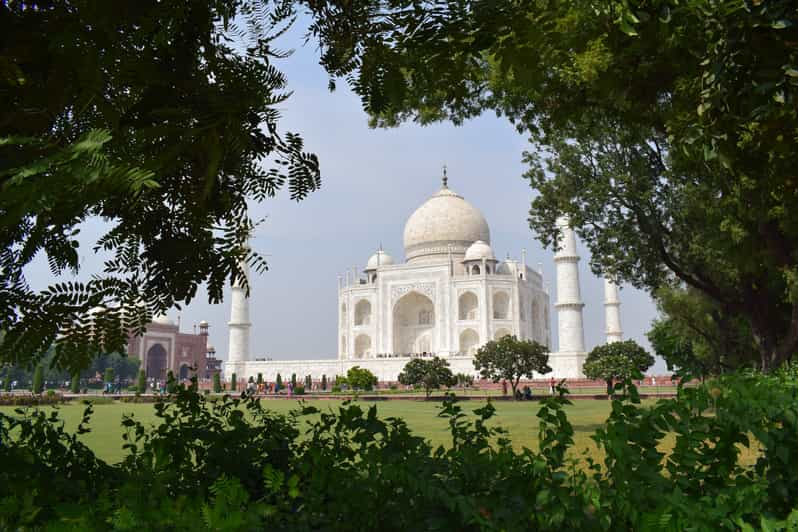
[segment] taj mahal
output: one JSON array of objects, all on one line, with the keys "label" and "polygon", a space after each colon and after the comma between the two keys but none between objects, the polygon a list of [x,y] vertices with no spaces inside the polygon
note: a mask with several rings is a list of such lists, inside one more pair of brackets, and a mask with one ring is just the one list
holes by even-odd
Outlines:
[{"label": "taj mahal", "polygon": [[[539,267],[536,272],[526,264],[526,253],[522,250],[520,261],[508,258],[498,261],[492,247],[489,225],[480,210],[449,188],[445,170],[441,188],[412,213],[405,224],[403,236],[405,260],[401,263],[380,248],[366,262],[361,272],[356,268],[338,277],[337,332],[337,359],[299,360],[252,360],[250,356],[250,327],[249,302],[243,289],[235,284],[232,289],[228,357],[224,372],[228,379],[234,372],[239,379],[262,374],[267,381],[294,373],[316,379],[343,375],[355,365],[371,370],[381,381],[395,381],[407,362],[413,357],[438,356],[447,360],[453,372],[476,375],[473,363],[474,352],[488,341],[510,334],[551,346],[550,295]],[[582,378],[582,366],[586,357],[578,267],[579,258],[574,232],[562,218],[558,223],[560,238],[554,259],[556,268],[556,303],[559,349],[550,353],[549,363],[553,371],[545,378]],[[605,279],[605,311],[607,342],[622,339],[617,285]]]}]

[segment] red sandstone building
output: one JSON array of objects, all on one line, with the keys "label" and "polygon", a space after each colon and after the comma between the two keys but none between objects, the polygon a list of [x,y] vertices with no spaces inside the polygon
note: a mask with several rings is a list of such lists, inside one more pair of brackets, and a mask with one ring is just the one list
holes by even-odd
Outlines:
[{"label": "red sandstone building", "polygon": [[219,361],[215,357],[215,350],[208,343],[208,322],[202,321],[199,325],[199,332],[194,334],[180,332],[179,326],[165,316],[158,316],[149,324],[144,336],[133,336],[129,338],[127,353],[139,359],[148,379],[164,380],[170,369],[178,380],[190,379],[195,373],[201,379],[210,379],[215,372],[221,371]]}]

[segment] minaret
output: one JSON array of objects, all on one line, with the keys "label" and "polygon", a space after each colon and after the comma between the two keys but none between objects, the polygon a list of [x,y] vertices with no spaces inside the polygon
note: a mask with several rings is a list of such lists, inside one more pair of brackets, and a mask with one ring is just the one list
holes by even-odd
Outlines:
[{"label": "minaret", "polygon": [[623,337],[620,318],[620,302],[618,296],[618,287],[616,283],[605,276],[604,281],[604,294],[606,338],[607,343],[622,341]]},{"label": "minaret", "polygon": [[[237,363],[249,361],[250,351],[250,333],[249,300],[240,280],[236,280],[232,287],[231,302],[231,317],[228,324],[229,328],[229,340],[228,363]],[[242,266],[243,273],[249,280],[249,269],[245,262]]]},{"label": "minaret", "polygon": [[575,236],[573,230],[568,224],[568,218],[560,217],[557,221],[557,225],[560,231],[559,248],[555,255],[557,301],[555,305],[558,315],[558,321],[559,353],[583,353],[585,349],[582,311],[584,304],[581,298],[578,269],[578,263],[580,259],[577,253]]}]

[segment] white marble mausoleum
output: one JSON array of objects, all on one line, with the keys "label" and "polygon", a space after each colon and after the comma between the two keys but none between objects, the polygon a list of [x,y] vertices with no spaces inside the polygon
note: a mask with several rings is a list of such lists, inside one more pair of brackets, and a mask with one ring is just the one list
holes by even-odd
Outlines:
[{"label": "white marble mausoleum", "polygon": [[[472,362],[474,353],[483,343],[510,334],[551,346],[550,299],[540,270],[535,271],[526,265],[526,253],[522,251],[520,261],[508,258],[498,261],[491,245],[490,228],[481,211],[449,188],[445,174],[442,187],[411,214],[404,228],[404,262],[398,261],[380,248],[370,257],[361,272],[356,268],[338,278],[338,359],[254,361],[250,359],[249,331],[250,327],[249,306],[243,290],[234,286],[231,300],[230,347],[224,373],[228,379],[232,373],[243,379],[262,373],[267,382],[295,372],[299,378],[309,374],[315,379],[345,374],[354,364],[369,369],[382,381],[395,381],[410,357],[435,355],[447,359],[454,373],[476,374]],[[549,362],[555,378],[581,378],[585,352],[577,253],[575,236],[565,220],[560,220],[561,239],[555,256],[559,350],[551,353]],[[616,287],[608,282],[605,307],[608,314],[608,339],[621,339]]]}]

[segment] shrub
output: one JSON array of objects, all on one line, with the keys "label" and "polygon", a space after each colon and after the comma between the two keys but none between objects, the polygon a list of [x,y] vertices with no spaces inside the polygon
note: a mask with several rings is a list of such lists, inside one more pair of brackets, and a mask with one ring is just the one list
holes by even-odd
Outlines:
[{"label": "shrub", "polygon": [[338,384],[333,384],[331,391],[334,393],[338,393],[341,392],[341,386]]},{"label": "shrub", "polygon": [[323,374],[321,380],[321,389],[322,391],[326,391],[327,389],[327,378],[326,374]]},{"label": "shrub", "polygon": [[296,395],[304,395],[305,393],[305,387],[302,385],[297,385],[293,392]]},{"label": "shrub", "polygon": [[32,392],[35,394],[40,394],[44,391],[44,386],[43,369],[41,365],[37,365],[34,371],[33,379],[32,384]]},{"label": "shrub", "polygon": [[[450,445],[434,449],[426,439],[414,435],[400,418],[379,418],[376,405],[366,409],[355,403],[342,404],[335,413],[305,406],[287,416],[269,412],[255,398],[216,397],[212,401],[181,385],[169,403],[159,400],[154,409],[157,424],[124,417],[126,458],[116,465],[105,464],[74,435],[67,433],[57,414],[33,409],[13,415],[0,414],[0,463],[15,465],[0,469],[0,529],[57,529],[104,530],[112,522],[115,529],[161,529],[167,521],[175,530],[316,530],[683,530],[795,529],[798,524],[798,430],[797,378],[784,373],[772,376],[734,375],[692,389],[680,388],[677,396],[644,408],[630,380],[618,384],[609,419],[593,435],[605,458],[602,463],[567,458],[573,446],[573,428],[566,416],[566,389],[541,401],[538,450],[514,451],[503,429],[494,426],[495,409],[490,402],[469,414],[449,395],[441,406],[439,416],[448,421]],[[739,463],[739,445],[761,449],[757,465],[748,468]],[[675,433],[677,441],[666,461],[658,447]],[[93,409],[89,404],[77,431],[87,430]],[[81,489],[57,489],[79,485]]]},{"label": "shrub", "polygon": [[140,395],[146,393],[147,389],[147,383],[145,371],[143,370],[139,370],[137,380],[137,391]]},{"label": "shrub", "polygon": [[237,378],[236,373],[232,373],[231,377],[230,390],[232,391],[236,391],[237,383]]},{"label": "shrub", "polygon": [[222,389],[221,382],[221,378],[219,373],[214,373],[213,378],[213,392],[216,393],[221,393]]},{"label": "shrub", "polygon": [[260,371],[257,375],[257,384],[260,385],[264,383],[263,376],[261,372]]},{"label": "shrub", "polygon": [[70,387],[70,392],[76,394],[80,391],[80,372],[75,372],[71,374]]},{"label": "shrub", "polygon": [[105,369],[104,376],[104,382],[107,383],[112,383],[114,380],[114,368],[112,367],[108,367]]},{"label": "shrub", "polygon": [[297,385],[296,373],[292,373],[290,381],[292,389],[295,389]]},{"label": "shrub", "polygon": [[11,372],[9,372],[4,379],[4,391],[9,392],[11,391],[12,377],[10,373]]},{"label": "shrub", "polygon": [[169,370],[167,373],[166,391],[168,394],[172,394],[176,393],[178,388],[178,384],[175,379],[173,371]]},{"label": "shrub", "polygon": [[281,375],[280,373],[277,373],[276,377],[275,386],[275,393],[279,392],[282,389],[283,385]]}]

